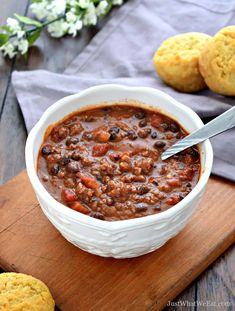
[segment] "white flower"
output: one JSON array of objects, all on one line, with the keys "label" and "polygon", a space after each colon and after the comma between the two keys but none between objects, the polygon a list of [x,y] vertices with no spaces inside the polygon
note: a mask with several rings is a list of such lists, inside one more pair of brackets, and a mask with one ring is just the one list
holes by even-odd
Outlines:
[{"label": "white flower", "polygon": [[11,32],[11,33],[15,35],[15,33],[18,37],[18,35],[20,36],[22,32],[22,29],[19,22],[17,22],[19,21],[13,18],[8,18],[7,21],[7,25],[9,28]]},{"label": "white flower", "polygon": [[123,0],[113,0],[113,5],[122,5],[123,4]]},{"label": "white flower", "polygon": [[20,26],[19,22],[17,22],[19,21],[13,18],[7,18],[7,25],[12,31],[17,30],[15,31],[19,30]]},{"label": "white flower", "polygon": [[33,3],[30,6],[30,8],[32,12],[37,18],[37,19],[41,20],[45,18],[45,16],[46,18],[48,14],[48,10],[47,8],[48,2],[44,0],[45,1]]},{"label": "white flower", "polygon": [[50,4],[49,3],[47,7],[48,11],[50,11],[56,16],[57,16],[61,15],[65,13],[66,5],[66,1],[64,0],[56,0],[52,1]]},{"label": "white flower", "polygon": [[89,7],[91,5],[91,1],[89,0],[79,0],[78,3],[79,6],[84,9]]},{"label": "white flower", "polygon": [[3,52],[4,56],[9,56],[9,58],[13,58],[17,53],[17,50],[16,52],[14,45],[10,42],[8,42],[1,47],[0,48],[1,51]]},{"label": "white flower", "polygon": [[69,4],[72,8],[72,6],[76,6],[78,4],[79,0],[67,0],[67,4]]},{"label": "white flower", "polygon": [[70,34],[74,37],[76,36],[78,31],[81,29],[83,24],[81,20],[76,21],[78,22],[68,24],[68,34]]},{"label": "white flower", "polygon": [[48,11],[47,15],[46,19],[47,17],[47,21],[52,21],[58,18],[58,16],[53,12],[55,11]]},{"label": "white flower", "polygon": [[84,25],[96,25],[97,21],[96,11],[95,7],[93,3],[90,3],[87,9],[87,11],[84,17],[84,21],[83,19]]},{"label": "white flower", "polygon": [[76,15],[74,14],[70,11],[67,13],[66,14],[66,20],[68,23],[72,23],[76,21],[77,19]]},{"label": "white flower", "polygon": [[18,48],[18,49],[21,53],[23,55],[28,51],[29,45],[27,40],[23,39],[22,39],[17,42],[16,40],[15,44]]},{"label": "white flower", "polygon": [[103,1],[102,0],[96,8],[96,12],[97,16],[101,16],[101,15],[105,14],[106,10],[108,6],[108,2],[104,0]]},{"label": "white flower", "polygon": [[12,18],[8,18],[7,21],[7,25],[9,28],[12,35],[16,35],[19,39],[23,37],[25,34],[25,30],[23,30],[20,24],[17,19]]},{"label": "white flower", "polygon": [[48,31],[51,35],[53,37],[62,37],[66,32],[68,28],[68,24],[63,21],[65,20],[58,20],[60,21],[56,21],[52,23],[48,26]]},{"label": "white flower", "polygon": [[17,38],[20,39],[23,37],[24,37],[25,33],[25,31],[21,30],[19,31],[17,31]]}]

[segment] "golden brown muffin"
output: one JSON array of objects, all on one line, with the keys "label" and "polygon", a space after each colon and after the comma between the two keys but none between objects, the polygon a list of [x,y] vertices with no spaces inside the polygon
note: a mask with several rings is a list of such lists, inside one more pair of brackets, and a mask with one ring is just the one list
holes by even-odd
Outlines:
[{"label": "golden brown muffin", "polygon": [[0,276],[0,311],[53,311],[55,304],[49,290],[45,284],[39,280],[29,275],[18,273],[2,273]]},{"label": "golden brown muffin", "polygon": [[235,26],[228,26],[228,27],[221,29],[211,40],[205,47],[202,52],[199,58],[199,68],[202,75],[206,83],[210,89],[219,94],[231,96],[235,96]]},{"label": "golden brown muffin", "polygon": [[200,90],[206,87],[205,83],[199,71],[198,59],[201,52],[207,44],[211,38],[208,34],[193,32],[182,34],[171,37],[164,41],[155,54],[153,60],[155,68],[161,79],[166,83],[176,89],[183,92],[195,92]]}]

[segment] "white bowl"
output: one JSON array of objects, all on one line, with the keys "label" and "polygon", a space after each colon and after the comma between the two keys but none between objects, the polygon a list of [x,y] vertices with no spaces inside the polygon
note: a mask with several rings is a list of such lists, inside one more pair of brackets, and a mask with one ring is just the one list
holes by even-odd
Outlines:
[{"label": "white bowl", "polygon": [[58,101],[45,111],[41,118],[31,131],[28,137],[26,145],[26,164],[28,175],[42,209],[45,215],[67,240],[76,246],[88,252],[102,256],[120,258],[126,258],[139,256],[153,251],[160,247],[182,230],[191,217],[197,206],[204,192],[211,171],[213,159],[213,152],[210,142],[206,141],[201,144],[201,161],[202,169],[200,178],[194,189],[181,201],[171,208],[161,213],[144,217],[134,219],[111,222],[99,220],[80,213],[73,210],[56,201],[46,190],[41,183],[36,172],[36,163],[38,152],[44,136],[45,131],[49,125],[58,121],[70,113],[82,107],[99,103],[106,102],[110,103],[116,101],[126,99],[133,99],[144,103],[150,106],[156,107],[167,114],[178,120],[185,129],[191,132],[203,126],[203,123],[196,113],[189,108],[178,102],[168,95],[156,89],[144,87],[130,87],[118,85],[103,85],[92,87],[74,95],[66,97]]}]

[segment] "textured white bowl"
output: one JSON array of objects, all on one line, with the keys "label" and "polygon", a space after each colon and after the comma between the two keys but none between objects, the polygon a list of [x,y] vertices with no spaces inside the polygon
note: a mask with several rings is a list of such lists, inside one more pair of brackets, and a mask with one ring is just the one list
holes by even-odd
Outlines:
[{"label": "textured white bowl", "polygon": [[140,218],[111,222],[99,220],[80,213],[73,210],[56,201],[46,190],[41,183],[36,172],[36,161],[39,149],[42,142],[45,131],[48,126],[58,121],[70,113],[84,106],[105,102],[112,103],[110,102],[126,99],[133,99],[144,103],[150,106],[156,107],[167,114],[180,121],[181,125],[190,132],[204,125],[198,115],[189,108],[181,104],[168,95],[156,89],[144,87],[130,87],[118,85],[102,85],[90,88],[83,91],[78,94],[66,97],[60,100],[47,109],[39,121],[31,131],[28,137],[26,145],[26,164],[28,175],[42,209],[45,215],[67,240],[76,246],[88,252],[102,256],[120,258],[126,258],[139,256],[153,251],[160,247],[182,230],[191,217],[197,206],[203,194],[212,168],[213,156],[212,148],[210,142],[206,141],[201,144],[201,153],[202,171],[200,179],[195,188],[181,201],[173,207],[161,213]]}]

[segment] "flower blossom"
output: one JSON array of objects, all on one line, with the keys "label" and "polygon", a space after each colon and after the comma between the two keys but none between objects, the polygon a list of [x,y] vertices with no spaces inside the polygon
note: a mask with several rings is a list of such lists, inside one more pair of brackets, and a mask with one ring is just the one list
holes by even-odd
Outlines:
[{"label": "flower blossom", "polygon": [[87,9],[87,11],[84,17],[84,21],[83,19],[84,25],[88,26],[86,25],[96,25],[97,21],[96,9],[93,3],[90,3]]},{"label": "flower blossom", "polygon": [[52,35],[50,36],[58,38],[63,36],[66,32],[68,28],[68,26],[66,22],[65,24],[63,20],[59,20],[57,21],[56,21],[52,23],[48,26],[48,32]]},{"label": "flower blossom", "polygon": [[89,8],[89,7],[91,3],[91,1],[89,0],[79,0],[78,3],[79,6],[84,9]]},{"label": "flower blossom", "polygon": [[47,18],[50,20],[57,18],[59,16],[64,14],[65,13],[66,5],[66,1],[64,0],[54,0],[49,4],[47,5],[47,9],[49,13],[47,14]]},{"label": "flower blossom", "polygon": [[113,0],[113,5],[122,5],[123,4],[123,0]]},{"label": "flower blossom", "polygon": [[23,56],[28,50],[29,46],[29,45],[28,41],[26,39],[22,39],[17,42],[18,51],[20,51]]},{"label": "flower blossom", "polygon": [[108,7],[108,2],[104,0],[102,0],[98,5],[96,8],[96,12],[97,16],[101,16],[105,14]]},{"label": "flower blossom", "polygon": [[48,2],[49,1],[43,0],[40,2],[36,2],[31,4],[30,7],[30,8],[32,12],[36,17],[37,19],[41,20],[47,17],[48,13],[48,8],[47,10]]},{"label": "flower blossom", "polygon": [[74,23],[69,23],[68,26],[68,34],[70,34],[74,37],[76,36],[78,31],[82,29],[83,24],[81,20],[78,20]]},{"label": "flower blossom", "polygon": [[23,30],[18,20],[17,20],[13,18],[8,18],[7,21],[7,25],[9,29],[11,34],[14,35],[16,35],[19,39],[23,37],[25,34],[25,30]]},{"label": "flower blossom", "polygon": [[4,56],[9,56],[9,58],[13,58],[17,53],[17,52],[14,46],[11,42],[7,42],[7,43],[0,47],[0,49],[3,53]]},{"label": "flower blossom", "polygon": [[36,0],[29,5],[32,12],[36,17],[36,19],[32,19],[27,17],[16,14],[15,15],[17,19],[8,17],[6,25],[1,33],[0,50],[4,55],[12,58],[19,53],[23,55],[27,53],[29,46],[33,45],[40,35],[43,28],[47,27],[47,29],[51,36],[58,38],[68,34],[75,37],[82,28],[84,26],[96,25],[99,18],[105,16],[113,5],[121,5],[124,0],[45,0]]}]

